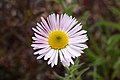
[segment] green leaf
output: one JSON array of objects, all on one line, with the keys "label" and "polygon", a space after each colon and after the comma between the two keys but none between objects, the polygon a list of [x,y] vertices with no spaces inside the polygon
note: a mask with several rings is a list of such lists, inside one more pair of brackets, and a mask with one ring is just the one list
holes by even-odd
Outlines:
[{"label": "green leaf", "polygon": [[120,0],[115,0],[117,4],[118,2],[119,4]]},{"label": "green leaf", "polygon": [[113,28],[120,31],[120,24],[118,23],[116,23],[104,20],[101,20],[99,21],[95,24],[92,26],[97,27],[104,27]]},{"label": "green leaf", "polygon": [[89,71],[87,75],[90,76],[95,77],[96,80],[104,80],[104,78],[97,73],[95,73],[92,71],[90,71],[90,73]]},{"label": "green leaf", "polygon": [[57,2],[55,3],[61,4],[63,0],[54,0]]},{"label": "green leaf", "polygon": [[117,46],[120,42],[120,34],[116,34],[114,35],[108,39],[108,45],[113,48],[113,47]]},{"label": "green leaf", "polygon": [[87,71],[88,71],[89,67],[87,68],[86,68],[77,73],[78,75],[76,79],[77,80],[79,80],[83,74]]},{"label": "green leaf", "polygon": [[114,70],[113,74],[112,75],[112,79],[113,79],[118,75],[120,74],[120,56],[113,66]]},{"label": "green leaf", "polygon": [[113,67],[115,68],[113,69],[120,69],[120,57],[115,63]]},{"label": "green leaf", "polygon": [[104,53],[100,47],[100,45],[99,47],[93,35],[88,31],[89,40],[92,44],[93,48],[98,55],[100,55],[100,53],[103,54]]},{"label": "green leaf", "polygon": [[86,22],[90,16],[90,13],[87,11],[77,20],[83,24],[81,25],[85,25],[86,23]]},{"label": "green leaf", "polygon": [[109,9],[115,14],[119,17],[120,17],[120,9],[116,8],[117,7],[110,6]]},{"label": "green leaf", "polygon": [[101,58],[100,57],[96,58],[96,60],[91,64],[97,66],[104,64],[105,64],[106,60],[102,57]]},{"label": "green leaf", "polygon": [[96,56],[90,48],[86,49],[85,52],[87,54],[84,54],[88,57],[86,58],[89,59],[91,61],[95,61],[97,56]]}]

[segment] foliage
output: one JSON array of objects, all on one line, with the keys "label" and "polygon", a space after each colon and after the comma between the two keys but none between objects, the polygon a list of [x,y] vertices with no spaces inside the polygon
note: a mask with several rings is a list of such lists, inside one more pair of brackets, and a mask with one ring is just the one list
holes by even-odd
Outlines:
[{"label": "foliage", "polygon": [[80,64],[79,60],[77,59],[79,58],[77,58],[74,65],[73,65],[69,68],[70,67],[66,67],[66,70],[65,77],[60,76],[58,75],[54,72],[55,75],[59,78],[61,79],[59,80],[81,80],[81,78],[83,74],[84,73],[90,68],[85,68],[79,69],[85,64],[83,63]]}]

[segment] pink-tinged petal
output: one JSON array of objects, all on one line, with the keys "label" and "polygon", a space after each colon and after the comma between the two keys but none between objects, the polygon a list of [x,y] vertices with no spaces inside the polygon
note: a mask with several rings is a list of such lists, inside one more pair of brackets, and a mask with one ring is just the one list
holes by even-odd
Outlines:
[{"label": "pink-tinged petal", "polygon": [[71,38],[69,39],[69,43],[67,44],[71,44],[72,43],[73,44],[78,43],[82,43],[87,41],[88,39],[86,33],[85,35],[77,36],[79,37]]},{"label": "pink-tinged petal", "polygon": [[38,23],[37,21],[37,25],[40,29],[45,31],[46,33],[44,26],[43,27],[40,23],[42,22]]},{"label": "pink-tinged petal", "polygon": [[68,15],[65,15],[64,19],[61,21],[63,21],[63,25],[60,27],[62,27],[62,31],[66,31],[69,27],[70,25],[73,21],[72,16],[69,17]]},{"label": "pink-tinged petal", "polygon": [[41,30],[45,32],[46,34],[45,28],[44,30],[44,26],[43,26],[39,23],[37,23],[37,25],[40,29]]},{"label": "pink-tinged petal", "polygon": [[68,66],[69,68],[70,64],[70,61],[64,59],[62,62],[62,63],[64,66]]},{"label": "pink-tinged petal", "polygon": [[73,64],[74,64],[74,62],[70,57],[69,61]]},{"label": "pink-tinged petal", "polygon": [[73,54],[68,51],[67,47],[65,48],[66,50],[69,54],[70,56],[71,54],[71,57],[75,58],[74,52]]},{"label": "pink-tinged petal", "polygon": [[65,49],[61,49],[61,51],[62,51],[65,58],[66,59],[67,59],[71,58],[71,54],[70,56],[69,54]]},{"label": "pink-tinged petal", "polygon": [[44,53],[40,55],[36,58],[39,59],[43,58],[46,54],[47,53],[45,53]]},{"label": "pink-tinged petal", "polygon": [[77,19],[73,18],[70,25],[69,26],[65,31],[67,33],[69,30],[70,32],[70,28],[71,29],[79,22],[75,20]]},{"label": "pink-tinged petal", "polygon": [[41,34],[40,31],[39,32],[36,28],[32,28],[32,30],[39,34]]},{"label": "pink-tinged petal", "polygon": [[43,40],[48,41],[48,39],[35,33],[34,32],[35,37],[39,38],[38,39],[39,41],[39,39]]},{"label": "pink-tinged petal", "polygon": [[66,13],[65,15],[64,13],[63,18],[61,18],[60,23],[60,30],[65,31],[68,29],[72,21],[72,17],[71,16],[69,17]]},{"label": "pink-tinged petal", "polygon": [[56,15],[54,13],[52,16],[53,22],[51,23],[55,26],[53,26],[55,30],[57,30],[56,19]]},{"label": "pink-tinged petal", "polygon": [[55,14],[51,14],[48,18],[48,21],[51,26],[50,26],[52,30],[56,30],[56,23],[55,18]]},{"label": "pink-tinged petal", "polygon": [[34,55],[39,54],[47,53],[50,49],[50,47],[46,47],[42,49],[35,52],[34,51]]},{"label": "pink-tinged petal", "polygon": [[75,46],[80,47],[81,50],[85,50],[84,49],[89,47],[85,44],[80,44],[82,43],[78,44],[69,44]]},{"label": "pink-tinged petal", "polygon": [[44,22],[40,22],[40,23],[44,30],[42,31],[46,31],[44,32],[48,33],[50,32],[46,29],[46,26],[42,23]]},{"label": "pink-tinged petal", "polygon": [[[65,58],[67,57],[63,56],[64,57],[62,62],[64,66],[70,66],[70,62],[69,59],[71,58]],[[61,51],[63,54],[64,56],[64,51],[62,49]]]},{"label": "pink-tinged petal", "polygon": [[51,63],[51,67],[54,67],[54,63]]},{"label": "pink-tinged petal", "polygon": [[58,57],[58,50],[55,50],[53,54],[55,54],[53,59],[51,59],[47,62],[49,62],[50,65],[50,62],[52,67],[55,65],[57,65]]},{"label": "pink-tinged petal", "polygon": [[36,37],[32,37],[33,40],[38,40],[38,38]]},{"label": "pink-tinged petal", "polygon": [[82,29],[82,27],[81,23],[78,24],[74,26],[76,27],[70,28],[72,29],[68,31],[67,34],[69,34],[69,35],[74,33]]},{"label": "pink-tinged petal", "polygon": [[36,28],[40,31],[41,35],[45,36],[43,37],[48,37],[48,34],[41,29],[39,28],[41,27],[36,26]]},{"label": "pink-tinged petal", "polygon": [[61,18],[60,28],[63,32],[67,22],[68,25],[70,18],[69,20],[69,16],[66,14],[64,14],[62,20]]},{"label": "pink-tinged petal", "polygon": [[59,30],[61,30],[62,23],[63,15],[62,13],[60,16],[60,21]]},{"label": "pink-tinged petal", "polygon": [[82,30],[76,33],[71,34],[70,37],[73,37],[80,36],[86,33],[88,31]]},{"label": "pink-tinged petal", "polygon": [[41,59],[45,54],[43,54],[39,56],[38,55],[37,59]]},{"label": "pink-tinged petal", "polygon": [[55,65],[57,65],[58,61],[58,50],[56,50],[56,55],[54,59]]},{"label": "pink-tinged petal", "polygon": [[42,48],[49,47],[49,45],[45,44],[32,44],[31,46],[39,49]]},{"label": "pink-tinged petal", "polygon": [[81,50],[83,50],[83,48],[77,46],[71,45],[69,45],[72,49],[77,51],[81,53],[85,53]]},{"label": "pink-tinged petal", "polygon": [[54,51],[50,58],[48,62],[48,64],[54,63],[53,60],[56,54],[55,55],[56,51],[55,49]]},{"label": "pink-tinged petal", "polygon": [[34,44],[34,43],[38,44],[36,43],[41,44],[48,44],[49,46],[49,44],[47,41],[43,40],[39,40],[41,39],[31,42]]},{"label": "pink-tinged petal", "polygon": [[52,49],[45,55],[44,60],[46,60],[51,57],[54,51],[54,49]]},{"label": "pink-tinged petal", "polygon": [[73,49],[69,46],[66,47],[66,48],[69,52],[70,53],[75,56],[77,57],[81,55],[80,52],[74,49]]},{"label": "pink-tinged petal", "polygon": [[56,55],[56,53],[55,55],[56,51],[55,49],[51,57],[48,62],[49,65],[50,63],[52,67],[53,67],[55,63],[54,60],[54,59]]},{"label": "pink-tinged petal", "polygon": [[42,16],[41,19],[44,25],[44,27],[47,31],[48,33],[51,32],[50,27],[49,27],[47,22],[46,21]]},{"label": "pink-tinged petal", "polygon": [[60,49],[59,51],[60,59],[61,63],[63,60],[63,55]]},{"label": "pink-tinged petal", "polygon": [[57,13],[56,25],[58,31],[59,30],[60,24],[60,17]]},{"label": "pink-tinged petal", "polygon": [[71,60],[71,55],[70,54],[67,50],[66,48],[64,49],[62,49],[63,54],[66,60],[72,63],[73,65],[74,63],[72,59]]},{"label": "pink-tinged petal", "polygon": [[49,16],[48,18],[47,16],[47,21],[51,31],[53,31],[53,28],[51,23],[49,19],[50,15]]}]

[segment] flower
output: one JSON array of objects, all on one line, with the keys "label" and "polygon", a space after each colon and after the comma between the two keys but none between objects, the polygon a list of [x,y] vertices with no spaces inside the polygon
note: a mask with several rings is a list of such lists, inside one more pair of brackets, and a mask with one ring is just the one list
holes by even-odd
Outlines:
[{"label": "flower", "polygon": [[51,67],[58,64],[58,59],[60,56],[60,60],[64,66],[70,66],[70,64],[74,64],[73,58],[80,56],[81,56],[81,53],[85,53],[82,51],[89,46],[83,43],[86,42],[88,39],[87,35],[85,30],[81,30],[82,28],[82,27],[81,23],[77,23],[79,22],[74,18],[71,16],[66,15],[68,14],[64,14],[58,15],[60,14],[56,14],[52,13],[54,14],[49,15],[46,21],[42,16],[41,18],[41,22],[36,24],[38,25],[34,28],[32,28],[34,32],[35,37],[32,37],[33,41],[32,45],[31,45],[35,51],[34,54],[37,55],[38,53],[39,57],[38,55],[37,59],[40,59],[44,57],[44,60],[48,60],[48,65],[51,64]]}]

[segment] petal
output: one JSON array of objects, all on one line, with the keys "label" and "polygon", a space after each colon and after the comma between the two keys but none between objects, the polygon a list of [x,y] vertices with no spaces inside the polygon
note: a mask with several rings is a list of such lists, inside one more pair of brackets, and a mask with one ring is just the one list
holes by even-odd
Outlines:
[{"label": "petal", "polygon": [[49,47],[49,45],[45,44],[32,44],[31,46],[39,49],[40,48]]},{"label": "petal", "polygon": [[57,49],[56,55],[54,59],[55,65],[57,65],[58,61],[58,51]]},{"label": "petal", "polygon": [[38,40],[38,38],[36,37],[32,37],[33,40]]},{"label": "petal", "polygon": [[72,61],[70,53],[66,50],[68,49],[62,49],[63,54],[65,58],[65,59],[73,64],[74,64],[73,59]]},{"label": "petal", "polygon": [[61,49],[61,51],[62,51],[65,58],[67,59],[71,58],[71,57],[67,51],[66,49]]},{"label": "petal", "polygon": [[32,28],[32,30],[39,34],[41,34],[40,31],[36,30],[38,29]]},{"label": "petal", "polygon": [[82,30],[81,31],[70,34],[69,33],[69,37],[72,37],[81,36],[81,35],[86,33],[88,31]]},{"label": "petal", "polygon": [[37,57],[37,59],[41,59],[42,57],[46,55],[46,53],[45,53],[41,54],[41,55]]},{"label": "petal", "polygon": [[54,51],[48,62],[48,64],[52,64],[50,65],[54,64],[54,61],[53,61],[55,57],[56,53],[55,55],[56,51],[55,49]]},{"label": "petal", "polygon": [[35,52],[34,51],[34,55],[39,54],[41,54],[49,51],[50,49],[50,47],[46,47],[42,49]]},{"label": "petal", "polygon": [[65,59],[63,55],[64,53],[60,50],[59,49],[60,60],[64,66],[70,66],[70,62]]},{"label": "petal", "polygon": [[51,63],[51,67],[55,66],[54,65],[54,63]]},{"label": "petal", "polygon": [[43,54],[39,56],[38,55],[37,59],[40,59],[45,55]]},{"label": "petal", "polygon": [[60,60],[62,63],[63,59],[63,52],[62,54],[61,50],[59,50]]},{"label": "petal", "polygon": [[88,48],[89,47],[85,44],[70,44],[78,47],[80,47],[82,49]]},{"label": "petal", "polygon": [[60,18],[59,14],[57,14],[56,25],[56,26],[59,31],[60,23]]},{"label": "petal", "polygon": [[31,42],[33,43],[44,44],[50,45],[49,44],[47,41],[43,40],[39,40],[41,39]]},{"label": "petal", "polygon": [[69,38],[69,45],[71,43],[75,44],[76,43],[82,43],[87,41],[88,39],[86,33],[85,35],[77,36],[79,37]]},{"label": "petal", "polygon": [[69,31],[66,33],[71,34],[72,34],[82,29],[82,26],[80,22],[79,24],[78,24]]},{"label": "petal", "polygon": [[50,26],[52,30],[56,30],[56,23],[55,18],[55,14],[53,14],[49,15],[49,17],[47,19],[49,23],[51,26]]},{"label": "petal", "polygon": [[85,49],[77,46],[71,45],[69,45],[72,49],[78,51],[80,53],[85,53],[81,50]]},{"label": "petal", "polygon": [[62,24],[63,14],[61,14],[60,17],[60,21],[59,30],[63,29],[62,28],[62,26],[61,28]]},{"label": "petal", "polygon": [[37,36],[38,40],[41,39],[47,41],[48,41],[48,39],[35,33],[34,34],[36,38]]},{"label": "petal", "polygon": [[43,37],[48,37],[48,34],[43,30],[39,28],[41,27],[36,26],[36,28],[40,31],[41,35],[45,36]]},{"label": "petal", "polygon": [[66,48],[69,52],[70,53],[75,56],[77,57],[81,55],[79,51],[73,49],[69,46],[66,47]]},{"label": "petal", "polygon": [[69,24],[70,26],[71,21],[70,17],[66,14],[64,14],[62,19],[61,20],[61,24],[60,22],[61,25],[60,26],[62,31],[65,31],[66,27],[68,28]]},{"label": "petal", "polygon": [[71,24],[73,20],[71,16],[69,17],[67,14],[66,18],[67,18],[64,24],[65,24],[63,28],[63,31],[66,31],[69,27]]},{"label": "petal", "polygon": [[41,30],[45,32],[46,34],[45,28],[44,30],[44,26],[43,26],[39,23],[37,23],[37,25],[40,29]]},{"label": "petal", "polygon": [[75,58],[75,55],[69,52],[67,48],[66,47],[66,51],[70,54],[68,55],[71,55],[71,57]]},{"label": "petal", "polygon": [[68,60],[63,60],[62,62],[63,66],[70,66],[70,62],[66,61]]},{"label": "petal", "polygon": [[41,19],[43,23],[45,25],[44,28],[48,31],[46,32],[50,32],[51,31],[46,21],[42,16]]},{"label": "petal", "polygon": [[74,17],[71,23],[65,32],[67,33],[67,32],[71,30],[69,29],[71,29],[79,22],[77,21],[76,20]]},{"label": "petal", "polygon": [[46,60],[51,57],[54,51],[54,49],[52,49],[45,55],[44,60]]},{"label": "petal", "polygon": [[36,58],[39,59],[40,59],[47,54],[49,50],[41,54],[39,52],[40,55]]}]

